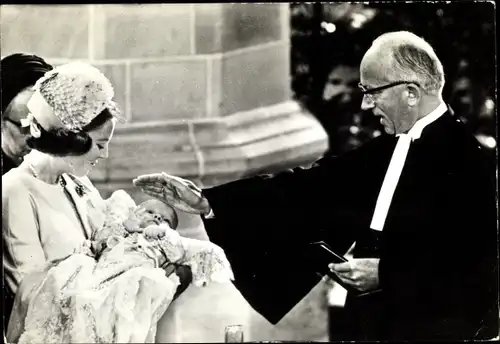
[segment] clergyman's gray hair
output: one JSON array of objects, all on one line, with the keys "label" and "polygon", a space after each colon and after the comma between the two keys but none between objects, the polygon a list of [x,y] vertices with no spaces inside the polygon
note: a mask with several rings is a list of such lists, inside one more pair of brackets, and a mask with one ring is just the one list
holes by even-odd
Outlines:
[{"label": "clergyman's gray hair", "polygon": [[424,91],[429,94],[440,95],[445,83],[443,66],[433,49],[424,39],[414,34],[407,31],[398,31],[384,34],[373,41],[371,49],[375,49],[385,61],[381,63],[385,68],[385,77],[390,81],[395,81],[397,80],[418,82]]}]

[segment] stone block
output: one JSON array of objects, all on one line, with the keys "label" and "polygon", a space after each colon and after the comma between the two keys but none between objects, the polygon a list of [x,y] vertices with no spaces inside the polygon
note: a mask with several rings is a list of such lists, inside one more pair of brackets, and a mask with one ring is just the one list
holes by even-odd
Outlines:
[{"label": "stone block", "polygon": [[139,174],[155,172],[156,169],[174,174],[190,171],[195,175],[197,171],[196,157],[193,152],[187,123],[180,123],[167,125],[156,123],[148,123],[149,125],[138,126],[134,124],[127,124],[122,127],[117,127],[109,148],[109,157],[95,166],[100,173],[94,175],[93,180],[112,182],[130,181]]},{"label": "stone block", "polygon": [[281,7],[288,4],[278,4],[237,3],[233,4],[224,4],[222,7],[223,23],[221,35],[222,37],[222,51],[225,52],[269,42],[280,40],[282,31],[280,18],[281,14]]},{"label": "stone block", "polygon": [[[213,85],[212,88],[220,87],[221,93],[219,107],[220,115],[225,116],[236,112],[249,110],[264,106],[276,104],[290,99],[290,75],[289,58],[290,48],[288,43],[277,43],[277,44],[235,53],[228,53],[219,60],[221,73],[220,85]],[[213,81],[218,81],[215,76]]]},{"label": "stone block", "polygon": [[160,150],[164,152],[181,152],[191,149],[191,140],[189,132],[189,126],[187,121],[163,121],[159,122],[129,123],[115,131],[113,139],[111,143],[111,153],[115,148],[118,150],[129,150],[146,142],[155,143],[155,150]]},{"label": "stone block", "polygon": [[143,141],[131,142],[116,142],[121,143],[120,148],[115,150],[113,155],[109,159],[109,169],[108,171],[109,179],[116,181],[128,180],[130,181],[137,175],[164,171],[170,174],[196,176],[199,170],[198,160],[196,155],[192,150],[172,152],[167,144],[162,144],[161,138],[149,138],[145,141],[143,137]]},{"label": "stone block", "polygon": [[258,4],[254,3],[242,4],[217,4],[195,4],[195,30],[196,54],[206,54],[230,51],[279,40],[283,38],[283,29],[280,21],[282,13],[281,8],[287,4]]},{"label": "stone block", "polygon": [[122,112],[122,114],[125,118],[129,118],[130,114],[131,113],[127,113],[127,100],[128,94],[126,94],[127,86],[126,87],[127,82],[131,82],[127,78],[127,67],[125,63],[115,64],[94,64],[111,82],[114,88],[115,95],[114,99],[117,104]]},{"label": "stone block", "polygon": [[31,52],[46,58],[50,57],[88,59],[89,50],[88,27],[89,15],[88,5],[1,5],[1,39],[2,57],[17,52]]},{"label": "stone block", "polygon": [[197,58],[192,60],[174,60],[162,62],[138,62],[131,65],[131,102],[132,122],[157,120],[201,118],[205,116],[206,108],[207,91],[206,68],[207,64],[205,60]]},{"label": "stone block", "polygon": [[172,153],[164,154],[153,152],[147,149],[137,149],[126,155],[115,155],[112,159],[110,165],[109,177],[115,180],[126,180],[130,181],[137,175],[152,173],[162,171],[175,175],[180,175],[188,173],[195,176],[198,172],[198,166],[196,158],[193,152]]},{"label": "stone block", "polygon": [[302,109],[298,103],[294,101],[286,101],[274,105],[253,109],[248,111],[240,112],[234,114],[225,118],[224,121],[229,127],[245,127],[257,122],[265,122],[286,116],[289,116],[301,111]]},{"label": "stone block", "polygon": [[257,142],[243,148],[243,154],[247,160],[247,168],[244,175],[254,174],[258,172],[263,173],[268,171],[272,168],[275,169],[279,167],[284,168],[289,168],[311,163],[318,159],[327,148],[326,137],[323,130],[314,126],[285,134],[281,136],[276,136],[268,139],[267,142]]},{"label": "stone block", "polygon": [[312,162],[318,159],[327,147],[324,131],[316,126],[302,127],[297,126],[295,130],[291,128],[282,134],[267,133],[265,137],[257,138],[253,141],[246,139],[235,138],[233,146],[223,147],[214,147],[207,149],[203,149],[205,175],[202,180],[205,185],[214,185],[211,179],[214,175],[237,178],[245,177],[259,173],[266,173],[275,170],[294,167]]},{"label": "stone block", "polygon": [[[105,11],[105,22],[104,26],[105,44],[104,55],[99,58],[141,58],[170,56],[191,54],[192,45],[191,41],[193,33],[191,31],[191,5],[185,4],[126,4],[114,5],[109,4],[100,6],[100,10]],[[103,34],[96,29],[95,35]]]},{"label": "stone block", "polygon": [[311,163],[318,159],[327,148],[327,136],[320,124],[310,115],[301,111],[295,102],[285,102],[280,104],[247,112],[239,113],[224,118],[219,129],[214,131],[218,133],[218,141],[208,142],[209,137],[206,133],[195,131],[197,141],[203,155],[204,173],[200,181],[206,186],[211,186],[259,173],[275,172],[281,169],[294,167]]}]

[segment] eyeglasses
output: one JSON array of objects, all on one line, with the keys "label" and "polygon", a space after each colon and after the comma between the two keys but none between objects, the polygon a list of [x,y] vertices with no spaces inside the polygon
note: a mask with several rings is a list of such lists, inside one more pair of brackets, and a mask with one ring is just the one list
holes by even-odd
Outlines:
[{"label": "eyeglasses", "polygon": [[378,87],[370,88],[366,86],[361,83],[358,83],[358,86],[364,96],[368,97],[367,98],[370,102],[374,102],[374,100],[373,95],[389,88],[404,84],[414,84],[420,87],[420,83],[413,81],[397,81]]}]

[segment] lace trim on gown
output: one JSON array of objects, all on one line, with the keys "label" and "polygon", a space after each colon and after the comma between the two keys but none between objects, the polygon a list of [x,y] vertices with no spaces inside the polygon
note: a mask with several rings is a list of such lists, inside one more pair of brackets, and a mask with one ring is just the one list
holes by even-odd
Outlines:
[{"label": "lace trim on gown", "polygon": [[192,269],[194,286],[202,286],[212,281],[226,282],[234,278],[229,263],[222,249],[211,242],[185,238],[166,226],[165,235],[160,239],[148,240],[141,234],[125,235],[123,223],[136,205],[126,192],[115,192],[111,198],[105,201],[106,218],[101,230],[94,231],[91,240],[107,240],[107,248],[96,260],[90,239],[85,242],[72,255],[49,266],[38,281],[28,286],[21,286],[22,296],[18,297],[13,312],[18,312],[20,319],[24,319],[24,327],[18,343],[154,343],[157,323],[170,304],[180,282],[175,273],[167,277],[164,270],[158,268],[160,259],[166,259],[171,262],[189,265]]}]

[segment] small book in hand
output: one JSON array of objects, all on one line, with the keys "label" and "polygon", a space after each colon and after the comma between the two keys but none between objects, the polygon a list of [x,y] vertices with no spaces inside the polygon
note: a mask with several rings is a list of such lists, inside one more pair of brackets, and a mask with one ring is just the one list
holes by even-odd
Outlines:
[{"label": "small book in hand", "polygon": [[326,242],[322,241],[318,241],[309,244],[307,249],[306,256],[309,262],[310,262],[310,266],[314,269],[316,273],[322,277],[326,275],[338,283],[342,286],[349,292],[358,295],[365,294],[351,286],[345,284],[336,274],[329,269],[328,265],[331,263],[341,263],[349,261],[345,257],[333,251],[333,250]]}]

